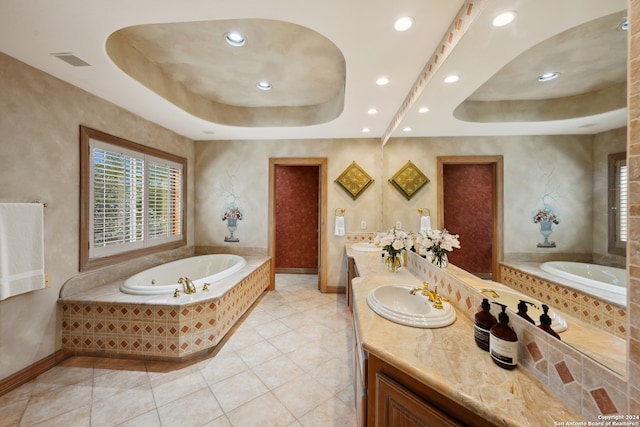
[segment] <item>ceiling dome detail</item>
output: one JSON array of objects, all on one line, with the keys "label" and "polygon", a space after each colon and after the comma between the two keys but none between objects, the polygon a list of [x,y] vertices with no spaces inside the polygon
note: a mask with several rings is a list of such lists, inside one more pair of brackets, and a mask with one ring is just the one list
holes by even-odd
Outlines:
[{"label": "ceiling dome detail", "polygon": [[[532,47],[504,66],[455,109],[454,116],[459,120],[475,122],[528,122],[562,120],[589,116],[626,108],[627,33],[618,28],[626,15],[624,11],[590,21],[558,34]],[[549,71],[559,72],[560,76],[552,81],[538,82],[538,76]]]},{"label": "ceiling dome detail", "polygon": [[[124,28],[113,33],[107,38],[106,49],[112,61],[127,74],[162,97],[190,114],[208,121],[231,126],[260,127],[304,126],[326,123],[340,116],[344,107],[346,65],[344,57],[335,44],[317,32],[302,26],[281,21],[261,19],[241,19],[140,25]],[[231,31],[241,33],[246,39],[246,44],[240,47],[231,47],[224,38]],[[273,87],[270,91],[257,90],[256,83],[267,80]]]}]

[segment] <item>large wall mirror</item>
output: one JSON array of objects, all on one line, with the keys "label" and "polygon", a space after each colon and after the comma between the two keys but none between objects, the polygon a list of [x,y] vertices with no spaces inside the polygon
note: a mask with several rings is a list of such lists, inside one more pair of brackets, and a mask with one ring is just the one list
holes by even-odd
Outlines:
[{"label": "large wall mirror", "polygon": [[[552,0],[530,4],[509,2],[518,13],[511,27],[491,28],[491,21],[505,6],[504,2],[489,2],[439,68],[429,76],[429,81],[383,147],[383,178],[390,177],[410,159],[431,181],[408,201],[384,181],[382,229],[388,228],[400,221],[405,229],[415,231],[419,228],[419,208],[430,208],[434,220],[437,214],[437,157],[442,156],[504,156],[503,261],[540,262],[556,258],[581,260],[625,268],[625,250],[610,251],[609,156],[615,154],[624,160],[627,144],[626,77],[627,52],[626,1],[570,0],[561,8]],[[626,368],[626,334],[616,337],[621,344],[614,349],[590,350],[589,331],[585,329],[582,342],[564,341],[623,376]],[[542,239],[539,227],[532,220],[532,214],[542,200],[553,201],[560,220],[553,232],[554,247],[538,247]],[[615,212],[620,228],[620,204],[623,186],[617,185]],[[537,80],[538,76],[552,71],[560,73],[555,80],[544,83]],[[459,75],[459,82],[448,85],[442,81],[449,74]],[[614,163],[618,168],[615,177],[620,180],[620,158]],[[420,107],[428,107],[428,113],[419,112]],[[402,129],[411,127],[415,135]]]}]

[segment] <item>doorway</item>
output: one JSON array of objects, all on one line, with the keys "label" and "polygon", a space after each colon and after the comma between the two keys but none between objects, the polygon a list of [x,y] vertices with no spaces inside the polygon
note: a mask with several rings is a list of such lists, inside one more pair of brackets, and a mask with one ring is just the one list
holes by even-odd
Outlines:
[{"label": "doorway", "polygon": [[268,253],[271,258],[272,285],[271,289],[275,289],[275,272],[282,273],[318,274],[318,289],[322,292],[327,292],[326,277],[326,203],[327,199],[326,188],[327,158],[269,158],[269,232]]},{"label": "doorway", "polygon": [[483,279],[499,280],[499,264],[503,256],[502,224],[503,162],[502,156],[453,156],[451,157],[438,157],[438,220],[439,228],[445,228],[451,232],[460,235],[461,248],[449,253],[449,261],[459,267]]}]

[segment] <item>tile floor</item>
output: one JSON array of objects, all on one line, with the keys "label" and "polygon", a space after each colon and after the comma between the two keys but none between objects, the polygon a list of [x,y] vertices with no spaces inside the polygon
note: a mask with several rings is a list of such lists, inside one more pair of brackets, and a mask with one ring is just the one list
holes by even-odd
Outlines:
[{"label": "tile floor", "polygon": [[356,425],[351,374],[351,324],[344,294],[321,294],[317,289],[317,275],[276,275],[276,291],[266,294],[242,321],[216,354],[203,360],[178,365],[167,363],[81,357],[70,358],[28,383],[0,397],[0,426],[89,426],[93,427],[116,426],[178,426],[235,427],[298,426],[349,427]]}]

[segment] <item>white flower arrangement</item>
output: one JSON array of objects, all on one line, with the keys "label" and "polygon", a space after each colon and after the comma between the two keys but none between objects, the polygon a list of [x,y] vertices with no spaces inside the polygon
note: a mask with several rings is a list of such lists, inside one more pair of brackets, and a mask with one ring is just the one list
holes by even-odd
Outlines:
[{"label": "white flower arrangement", "polygon": [[433,253],[434,257],[438,258],[442,258],[446,253],[450,252],[455,248],[460,248],[459,235],[452,235],[445,229],[442,230],[430,229],[425,232],[418,235],[416,239],[416,244],[422,246],[428,251]]},{"label": "white flower arrangement", "polygon": [[393,228],[386,233],[379,233],[374,239],[374,243],[392,256],[396,256],[404,250],[412,249],[413,245],[413,234]]}]

